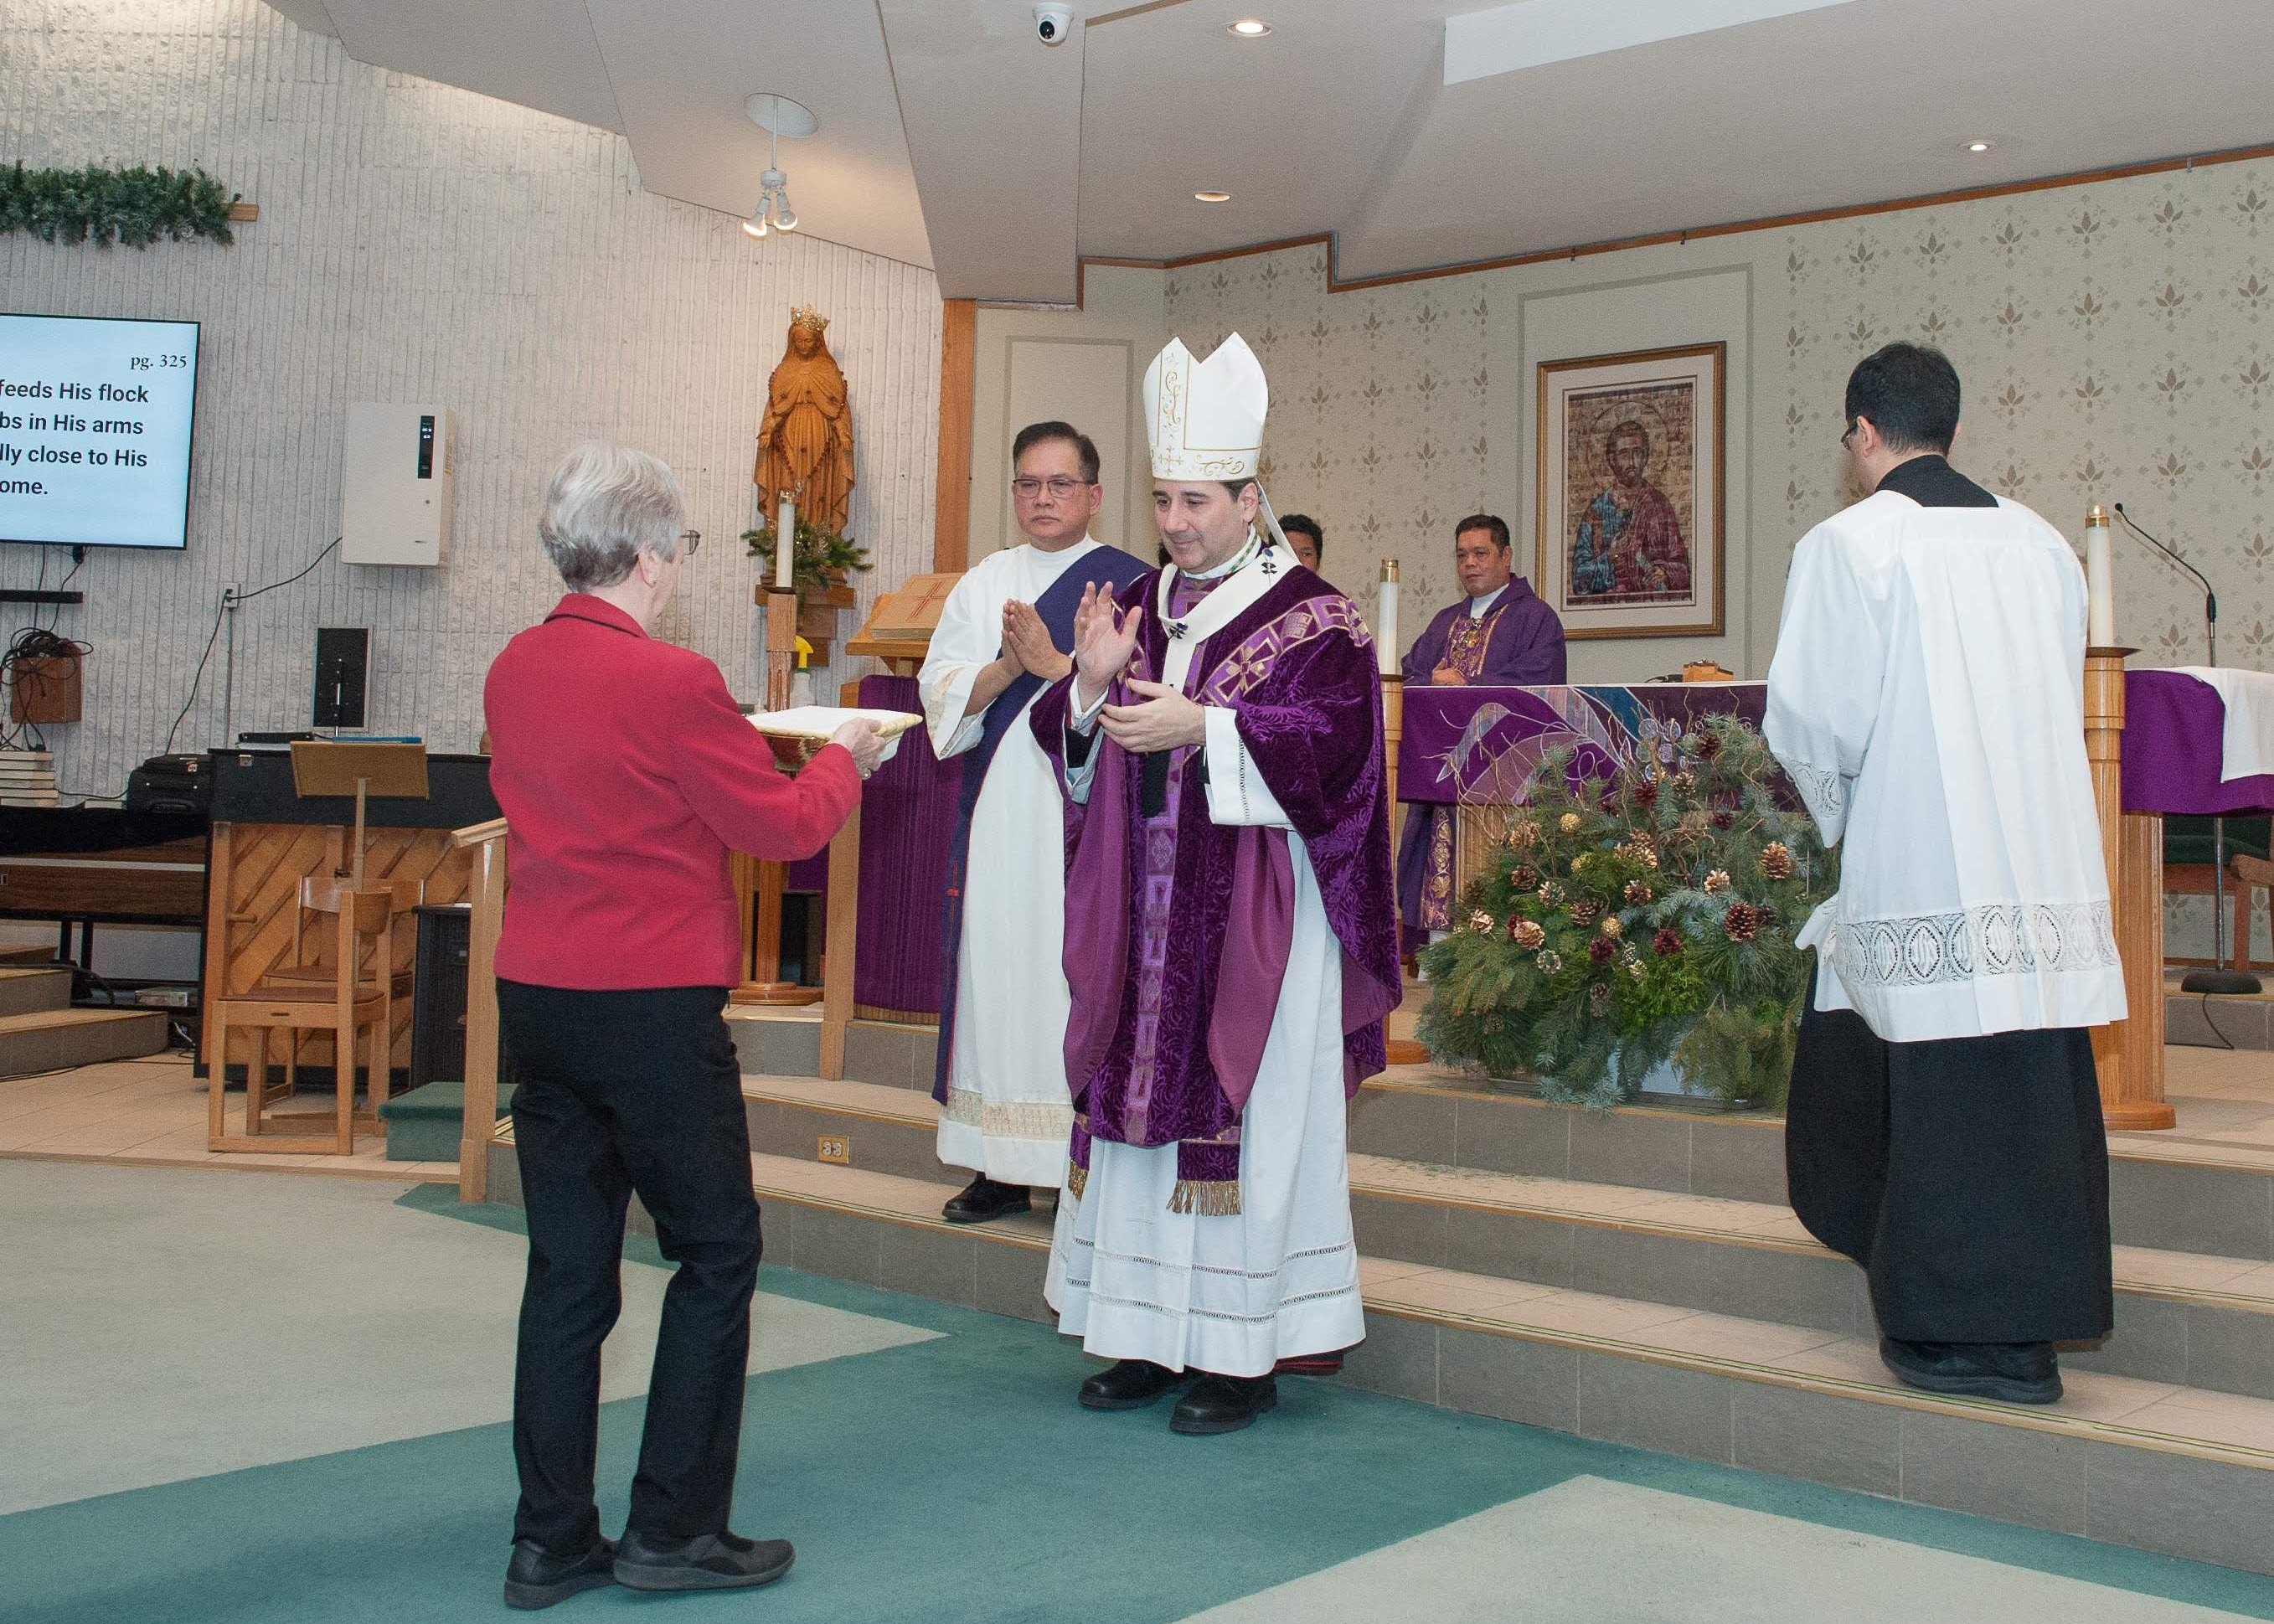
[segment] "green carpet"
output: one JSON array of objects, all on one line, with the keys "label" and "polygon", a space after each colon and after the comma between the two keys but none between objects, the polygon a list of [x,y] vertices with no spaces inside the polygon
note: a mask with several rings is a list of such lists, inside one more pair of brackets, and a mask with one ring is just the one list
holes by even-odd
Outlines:
[{"label": "green carpet", "polygon": [[[1300,1380],[1283,1381],[1280,1409],[1249,1432],[1217,1439],[1183,1439],[1168,1432],[1166,1408],[1113,1416],[1080,1410],[1071,1393],[1092,1364],[1049,1328],[772,1268],[763,1290],[945,1334],[933,1340],[752,1376],[735,1520],[744,1532],[794,1538],[798,1568],[763,1596],[644,1599],[611,1590],[576,1598],[560,1617],[599,1617],[658,1604],[679,1615],[838,1624],[919,1619],[937,1624],[1170,1624],[1579,1477],[1627,1484],[2274,1620],[2274,1584],[2255,1577],[1904,1505],[1615,1447]],[[515,1491],[508,1428],[492,1425],[102,1497],[0,1517],[0,1615],[13,1624],[330,1624],[495,1620]],[[601,1479],[603,1522],[621,1525],[643,1406],[629,1399],[603,1407]],[[517,1214],[448,1212],[512,1229]],[[1679,1605],[1619,1616],[1683,1619]]]}]

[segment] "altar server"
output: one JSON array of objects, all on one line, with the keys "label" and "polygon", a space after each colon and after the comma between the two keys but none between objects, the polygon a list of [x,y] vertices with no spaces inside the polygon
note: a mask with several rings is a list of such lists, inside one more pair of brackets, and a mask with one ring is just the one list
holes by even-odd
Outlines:
[{"label": "altar server", "polygon": [[1030,1209],[1030,1185],[1056,1189],[1063,1183],[1073,1115],[1060,1046],[1069,1005],[1062,959],[1064,808],[1054,770],[1022,720],[1038,694],[1070,672],[1074,612],[1087,586],[1126,584],[1149,573],[1139,559],[1091,539],[1086,530],[1103,500],[1099,453],[1090,439],[1063,421],[1026,427],[1013,440],[1013,500],[1024,544],[989,554],[960,579],[945,604],[918,682],[936,755],[965,757],[957,827],[950,858],[943,959],[945,971],[933,1093],[940,1106],[936,1149],[944,1163],[976,1170],[975,1178],[944,1209],[949,1222],[977,1222]]},{"label": "altar server", "polygon": [[1867,1268],[1886,1365],[1905,1383],[1931,1391],[2045,1404],[2061,1395],[2054,1342],[2102,1337],[2113,1323],[2106,1155],[2089,1027],[2124,1019],[2126,1004],[2082,724],[2086,583],[2070,545],[2039,515],[1974,485],[1945,461],[1959,424],[1960,380],[1939,351],[1898,342],[1861,362],[1848,381],[1843,441],[1869,497],[1811,530],[1795,553],[1768,688],[1765,734],[1841,864],[1839,886],[1799,936],[1818,951],[1817,987],[1801,1025],[1786,1137],[1791,1200],[1811,1233]]},{"label": "altar server", "polygon": [[[1460,520],[1455,529],[1453,561],[1465,596],[1438,613],[1405,656],[1402,667],[1408,686],[1554,685],[1566,681],[1565,634],[1558,615],[1514,570],[1510,527],[1497,515],[1480,513]],[[1410,807],[1397,861],[1400,916],[1410,935],[1407,945],[1417,947],[1432,933],[1448,930],[1453,898],[1453,808],[1435,804]]]},{"label": "altar server", "polygon": [[1060,764],[1073,812],[1065,944],[1073,1004],[1065,1051],[1076,1114],[1067,1191],[1058,1207],[1045,1291],[1064,1331],[1116,1364],[1083,1383],[1079,1400],[1095,1409],[1139,1408],[1187,1386],[1171,1423],[1180,1432],[1243,1428],[1276,1402],[1275,1363],[1344,1349],[1364,1335],[1349,1201],[1344,1116],[1347,1094],[1383,1064],[1383,1019],[1399,996],[1378,684],[1370,639],[1357,607],[1288,556],[1255,476],[1269,398],[1261,366],[1236,334],[1202,364],[1172,341],[1144,377],[1157,525],[1172,563],[1122,593],[1087,592],[1076,621],[1075,672],[1035,704],[1034,735]]},{"label": "altar server", "polygon": [[[814,855],[851,814],[882,750],[873,722],[848,722],[794,779],[781,774],[710,659],[650,635],[701,538],[685,528],[684,502],[673,470],[651,455],[618,446],[589,443],[569,453],[546,491],[538,532],[568,591],[540,624],[516,635],[490,668],[484,692],[492,787],[508,821],[511,880],[494,963],[504,1041],[521,1074],[512,1109],[530,1249],[515,1375],[513,1444],[522,1487],[504,1598],[513,1607],[540,1608],[610,1581],[646,1590],[719,1590],[768,1583],[792,1565],[789,1541],[745,1539],[729,1530],[760,1237],[739,1066],[721,1011],[742,971],[742,930],[728,851],[789,861]],[[676,1267],[665,1297],[627,1525],[619,1544],[604,1538],[593,1494],[602,1345],[618,1316],[627,1201],[636,1190],[655,1222],[659,1250]]]}]

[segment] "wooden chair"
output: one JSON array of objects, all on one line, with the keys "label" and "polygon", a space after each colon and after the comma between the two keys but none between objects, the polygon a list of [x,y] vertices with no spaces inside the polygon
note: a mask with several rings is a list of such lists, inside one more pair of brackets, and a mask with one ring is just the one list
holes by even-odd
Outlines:
[{"label": "wooden chair", "polygon": [[[2225,820],[2227,868],[2222,884],[2232,914],[2228,936],[2230,968],[2251,971],[2249,929],[2253,892],[2268,883],[2249,876],[2266,871],[2270,841],[2270,821],[2264,816],[2237,816]],[[2173,815],[2165,819],[2165,859],[2163,875],[2165,895],[2215,896],[2211,819]],[[2195,967],[2213,966],[2214,959],[2166,954],[2168,964]]]},{"label": "wooden chair", "polygon": [[[416,904],[424,886],[415,879],[381,880],[357,891],[343,878],[309,876],[299,883],[291,960],[266,972],[252,988],[214,1000],[215,1052],[209,1068],[208,1145],[215,1151],[351,1155],[357,1128],[381,1132],[377,1111],[388,1094],[394,1005],[399,987],[407,996],[407,977],[393,968],[392,934],[396,917]],[[332,1133],[278,1132],[267,1108],[296,1090],[299,1033],[330,1032],[335,1053],[335,1106]],[[232,1027],[249,1034],[243,1133],[230,1136],[225,1129],[225,1071]],[[330,963],[307,962],[304,929],[310,914],[332,920]],[[368,1111],[360,1116],[353,1110],[358,1035],[368,1034]],[[281,1028],[284,1034],[284,1079],[280,1086],[268,1082],[269,1034]]]}]

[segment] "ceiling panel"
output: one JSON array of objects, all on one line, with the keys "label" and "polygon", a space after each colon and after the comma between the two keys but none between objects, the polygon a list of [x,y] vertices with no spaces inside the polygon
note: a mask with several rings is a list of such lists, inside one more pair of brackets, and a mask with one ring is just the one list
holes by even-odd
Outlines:
[{"label": "ceiling panel", "polygon": [[872,0],[585,0],[644,187],[665,196],[741,214],[753,207],[768,156],[766,134],[743,111],[746,97],[761,90],[792,96],[813,110],[820,123],[815,136],[781,143],[780,158],[802,229],[822,237],[928,267],[932,261],[878,18]]},{"label": "ceiling panel", "polygon": [[[606,129],[622,130],[606,71],[583,0],[321,0],[349,53],[358,60],[468,89]],[[314,0],[299,0],[295,9],[304,9]]]},{"label": "ceiling panel", "polygon": [[930,246],[945,297],[1060,302],[1074,298],[1086,34],[1080,27],[1062,44],[1045,48],[1035,38],[1030,8],[1003,0],[879,0],[892,68]]}]

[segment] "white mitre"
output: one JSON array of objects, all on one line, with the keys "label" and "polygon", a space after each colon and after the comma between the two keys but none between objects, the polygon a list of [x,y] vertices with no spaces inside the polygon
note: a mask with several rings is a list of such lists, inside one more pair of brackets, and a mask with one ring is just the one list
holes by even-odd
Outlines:
[{"label": "white mitre", "polygon": [[1261,365],[1245,341],[1235,332],[1203,362],[1197,362],[1181,341],[1173,339],[1155,358],[1145,374],[1142,387],[1154,478],[1186,481],[1247,479],[1256,476],[1269,403],[1268,384]]}]

